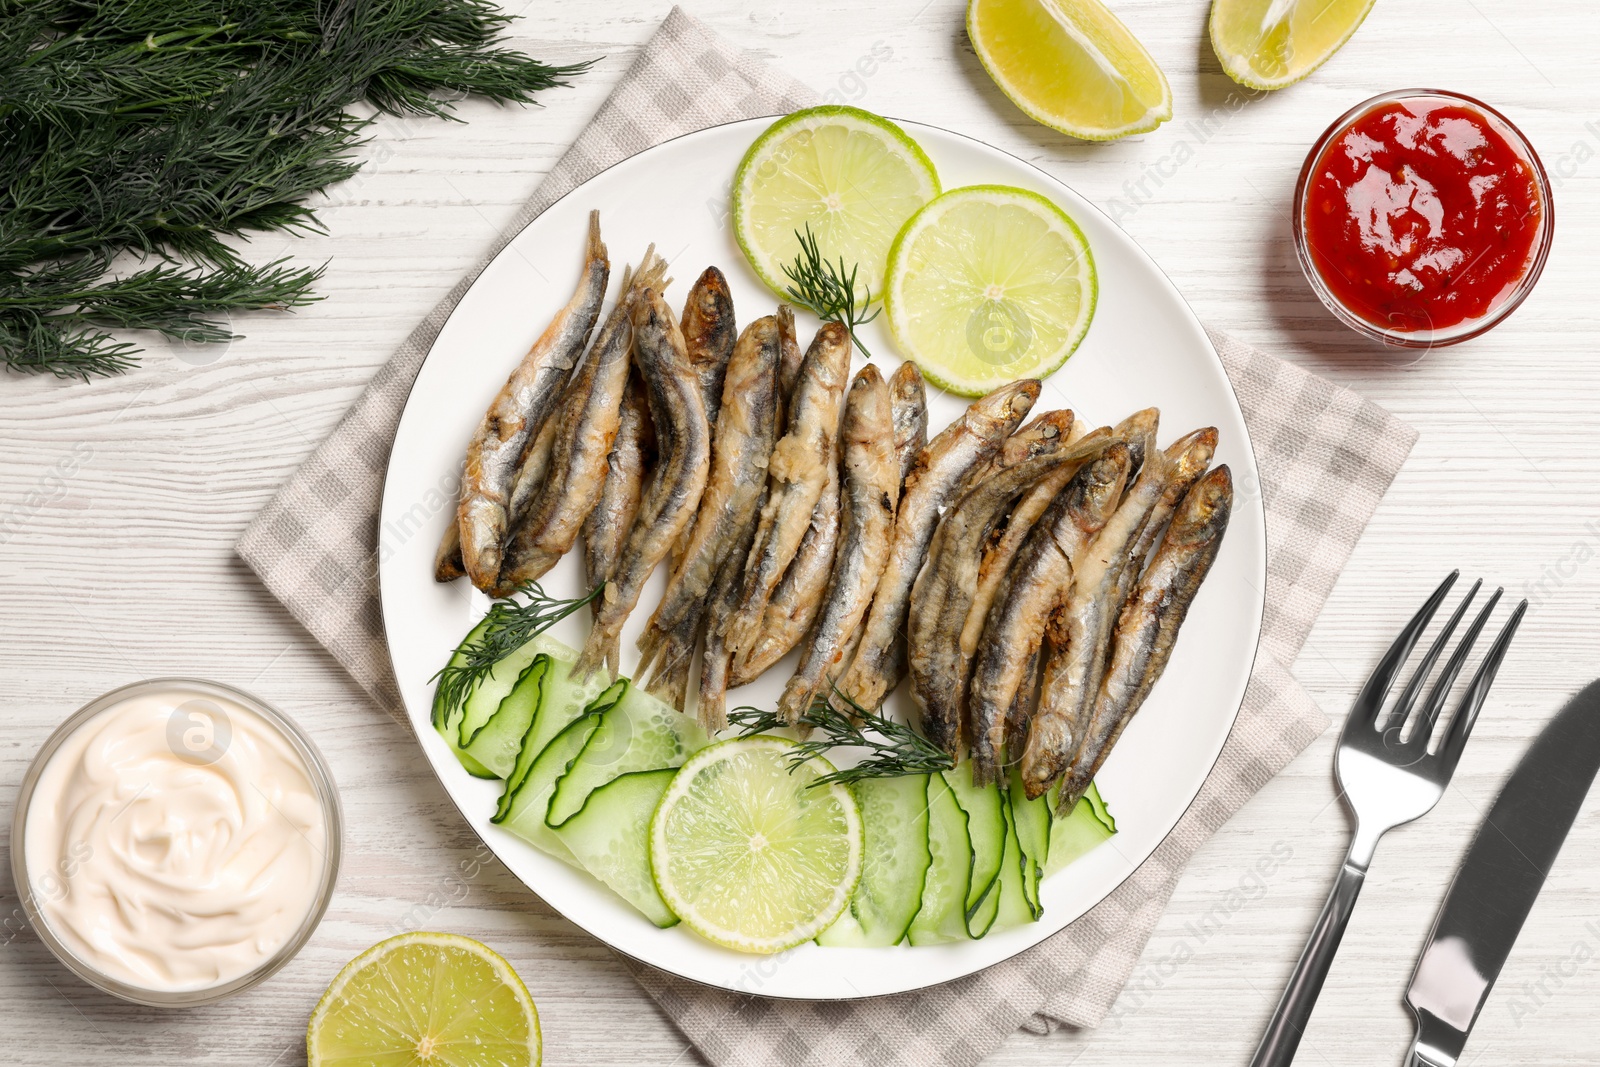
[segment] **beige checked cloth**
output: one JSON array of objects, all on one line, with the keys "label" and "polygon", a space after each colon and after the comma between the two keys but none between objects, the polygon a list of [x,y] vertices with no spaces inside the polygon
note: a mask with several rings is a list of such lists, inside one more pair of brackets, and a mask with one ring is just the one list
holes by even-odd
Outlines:
[{"label": "beige checked cloth", "polygon": [[[632,962],[637,979],[702,1054],[715,1065],[934,1065],[964,1067],[979,1062],[1020,1026],[1042,1032],[1058,1025],[1095,1026],[1113,1006],[1190,857],[1208,837],[1325,728],[1327,718],[1288,672],[1343,564],[1414,442],[1416,432],[1370,402],[1286,362],[1214,333],[1213,337],[1249,424],[1262,481],[1258,488],[1268,512],[1268,590],[1260,651],[1236,726],[1197,800],[1150,859],[1102,903],[1040,946],[968,978],[920,992],[857,1002],[797,1003],[741,995],[697,985]],[[653,144],[717,123],[790,111],[816,102],[815,92],[726,43],[693,18],[674,8],[591,123],[480,262],[418,326],[333,432],[245,532],[236,549],[267,586],[375,699],[404,720],[385,650],[372,558],[385,464],[408,391],[440,327],[486,262],[547,206],[595,173]]]}]

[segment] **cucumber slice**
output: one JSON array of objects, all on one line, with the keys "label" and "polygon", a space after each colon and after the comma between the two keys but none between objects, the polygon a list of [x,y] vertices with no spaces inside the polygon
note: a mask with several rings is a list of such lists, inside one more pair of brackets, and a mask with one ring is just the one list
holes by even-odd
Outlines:
[{"label": "cucumber slice", "polygon": [[1029,900],[1025,891],[1024,870],[1029,862],[1022,851],[1015,821],[1010,803],[1001,805],[1007,828],[1004,852],[996,897],[998,902],[997,914],[991,929],[1002,930],[1024,925],[1036,921],[1042,912],[1036,910],[1036,901]]},{"label": "cucumber slice", "polygon": [[[556,834],[583,867],[661,928],[676,925],[680,920],[668,907],[656,889],[650,861],[649,830],[651,817],[677,770],[673,767],[624,773],[589,792],[582,808],[565,820]],[[597,736],[603,725],[589,737]]]},{"label": "cucumber slice", "polygon": [[497,661],[487,674],[469,694],[459,715],[456,745],[461,749],[468,749],[478,734],[498,709],[501,702],[515,687],[523,672],[540,652],[539,641],[535,639]]},{"label": "cucumber slice", "polygon": [[539,711],[550,685],[553,662],[548,655],[539,654],[524,668],[510,692],[503,698],[497,710],[465,748],[457,749],[458,755],[472,759],[498,778],[508,777],[514,769],[525,738]]},{"label": "cucumber slice", "polygon": [[943,772],[968,820],[968,834],[972,852],[972,870],[965,907],[969,935],[980,939],[993,922],[998,910],[998,877],[1001,869],[1006,837],[1006,824],[1000,792],[997,787],[978,787],[972,781],[972,763],[968,761],[952,770]]},{"label": "cucumber slice", "polygon": [[[458,720],[460,708],[446,708],[437,684],[431,713],[431,717],[434,727],[447,735],[448,727],[455,724]],[[488,627],[487,615],[464,637],[447,663],[447,667],[459,667],[466,659],[465,649],[477,640]]]},{"label": "cucumber slice", "polygon": [[[1085,854],[1116,833],[1115,823],[1095,785],[1092,782],[1084,797],[1067,816],[1054,819],[1051,829],[1048,857],[1045,869],[1045,875],[1054,873]],[[1050,797],[1051,809],[1054,810],[1054,790]]]},{"label": "cucumber slice", "polygon": [[622,697],[605,712],[596,730],[589,737],[579,757],[557,784],[546,817],[548,827],[560,828],[582,808],[593,791],[626,773],[677,767],[709,742],[704,732],[692,719],[623,679],[627,687]]},{"label": "cucumber slice", "polygon": [[1039,893],[1039,885],[1044,875],[1049,851],[1052,825],[1051,802],[1047,795],[1031,801],[1026,796],[1019,772],[1015,767],[1010,774],[1009,805],[1010,813],[1022,856],[1023,891],[1036,919],[1043,914]]},{"label": "cucumber slice", "polygon": [[862,874],[848,913],[816,940],[825,945],[886,946],[900,943],[919,909],[931,859],[929,843],[928,785],[923,774],[899,777],[865,779],[852,785],[864,832]]},{"label": "cucumber slice", "polygon": [[611,685],[585,707],[580,714],[564,725],[544,745],[538,742],[539,724],[537,718],[525,741],[515,769],[507,782],[492,822],[506,825],[525,839],[557,855],[570,854],[544,825],[550,797],[561,776],[565,774],[598,724],[600,717],[623,696],[627,688],[626,680]]},{"label": "cucumber slice", "polygon": [[930,774],[927,780],[927,799],[929,815],[929,841],[931,860],[923,890],[919,909],[906,934],[912,945],[934,944],[967,939],[966,908],[973,864],[973,853],[968,834],[968,817],[957,801],[955,793],[942,774]]}]

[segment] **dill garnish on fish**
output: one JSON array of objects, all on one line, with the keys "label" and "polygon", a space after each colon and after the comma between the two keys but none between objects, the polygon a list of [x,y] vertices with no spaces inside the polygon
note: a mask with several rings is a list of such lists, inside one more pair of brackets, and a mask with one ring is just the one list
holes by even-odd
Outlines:
[{"label": "dill garnish on fish", "polygon": [[[791,724],[778,712],[747,706],[729,711],[728,720],[745,736],[779,730],[792,725],[815,733],[800,742],[790,760],[792,768],[827,754],[831,749],[846,747],[868,750],[858,764],[818,777],[812,786],[871,779],[934,773],[954,768],[955,760],[911,726],[864,708],[835,690],[831,694],[817,693],[810,706]],[[834,701],[843,705],[843,710],[834,706]]]},{"label": "dill garnish on fish", "polygon": [[881,306],[868,314],[866,310],[872,302],[872,291],[864,284],[857,293],[858,265],[847,268],[841,255],[836,265],[821,255],[816,237],[807,222],[803,231],[794,232],[801,249],[793,264],[784,266],[784,273],[791,281],[785,292],[795,303],[808,309],[825,321],[837,322],[848,330],[853,342],[866,358],[873,358],[857,334],[855,329],[872,321],[881,313]]}]

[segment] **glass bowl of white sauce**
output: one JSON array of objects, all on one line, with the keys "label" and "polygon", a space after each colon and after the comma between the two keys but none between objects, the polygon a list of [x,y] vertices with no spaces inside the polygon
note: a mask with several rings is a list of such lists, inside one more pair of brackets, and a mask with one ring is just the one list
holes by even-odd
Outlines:
[{"label": "glass bowl of white sauce", "polygon": [[317,748],[288,717],[251,695],[217,682],[159,677],[115,689],[78,710],[47,739],[23,779],[12,823],[11,867],[27,919],[38,936],[66,966],[90,984],[125,1000],[152,1006],[190,1006],[218,1001],[263,981],[294,957],[315,930],[334,892],[342,845],[342,816],[333,780]]}]

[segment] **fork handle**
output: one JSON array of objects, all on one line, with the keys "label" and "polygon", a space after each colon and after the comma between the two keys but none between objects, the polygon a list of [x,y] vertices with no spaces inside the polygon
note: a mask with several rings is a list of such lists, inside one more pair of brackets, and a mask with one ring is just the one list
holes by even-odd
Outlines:
[{"label": "fork handle", "polygon": [[1280,1001],[1251,1062],[1251,1067],[1287,1067],[1291,1064],[1344,933],[1365,877],[1365,869],[1347,860],[1343,865]]}]

